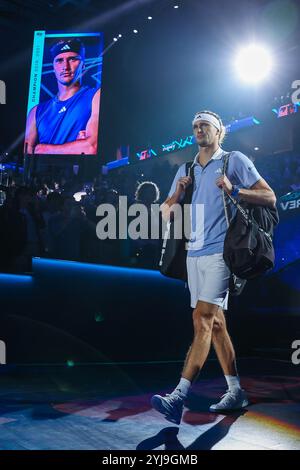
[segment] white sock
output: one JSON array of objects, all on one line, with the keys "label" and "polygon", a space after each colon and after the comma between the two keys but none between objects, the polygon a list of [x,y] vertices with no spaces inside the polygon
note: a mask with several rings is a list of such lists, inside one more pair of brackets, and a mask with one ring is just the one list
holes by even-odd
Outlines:
[{"label": "white sock", "polygon": [[179,383],[175,389],[172,393],[172,394],[176,394],[175,393],[180,395],[184,398],[186,398],[188,394],[189,390],[191,386],[191,382],[189,380],[182,377]]},{"label": "white sock", "polygon": [[226,375],[225,374],[226,383],[227,381],[228,389],[231,391],[236,391],[241,389],[239,377],[238,376]]}]

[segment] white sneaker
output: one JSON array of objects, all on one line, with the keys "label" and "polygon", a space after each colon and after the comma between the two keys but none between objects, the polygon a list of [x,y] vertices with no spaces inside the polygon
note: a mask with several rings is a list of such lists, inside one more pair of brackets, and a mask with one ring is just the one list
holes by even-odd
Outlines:
[{"label": "white sneaker", "polygon": [[172,393],[173,394],[168,394],[164,397],[159,395],[154,395],[151,400],[151,404],[153,408],[163,415],[169,421],[176,424],[180,424],[181,419],[183,411],[184,403],[184,399],[180,395]]},{"label": "white sneaker", "polygon": [[245,391],[242,389],[238,389],[234,391],[227,390],[225,394],[221,398],[219,402],[210,406],[209,410],[212,412],[239,410],[247,406],[248,406],[249,402],[246,395]]}]

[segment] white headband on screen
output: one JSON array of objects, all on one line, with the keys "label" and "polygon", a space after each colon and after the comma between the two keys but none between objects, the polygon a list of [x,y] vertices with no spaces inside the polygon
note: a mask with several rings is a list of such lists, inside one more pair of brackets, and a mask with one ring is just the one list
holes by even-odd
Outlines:
[{"label": "white headband on screen", "polygon": [[200,120],[206,121],[210,123],[216,127],[219,131],[221,130],[221,126],[219,120],[214,116],[210,114],[206,113],[197,113],[194,118],[193,122],[192,123],[194,126],[195,122],[196,122]]}]

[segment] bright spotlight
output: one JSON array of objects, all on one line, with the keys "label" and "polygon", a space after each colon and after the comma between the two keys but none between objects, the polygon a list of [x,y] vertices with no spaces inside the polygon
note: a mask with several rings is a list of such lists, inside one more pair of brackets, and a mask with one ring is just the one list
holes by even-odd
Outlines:
[{"label": "bright spotlight", "polygon": [[240,78],[246,82],[253,83],[257,83],[262,81],[270,74],[272,67],[272,60],[270,52],[263,47],[255,44],[250,45],[241,49],[236,56],[235,65],[238,74]]}]

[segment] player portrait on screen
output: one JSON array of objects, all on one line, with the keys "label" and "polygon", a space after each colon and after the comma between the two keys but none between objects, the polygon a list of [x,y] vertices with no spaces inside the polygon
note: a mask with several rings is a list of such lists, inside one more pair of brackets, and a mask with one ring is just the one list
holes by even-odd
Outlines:
[{"label": "player portrait on screen", "polygon": [[38,104],[31,109],[27,117],[25,137],[25,151],[29,154],[55,154],[59,155],[66,154],[80,154],[95,155],[97,152],[100,88],[94,88],[84,84],[86,49],[81,39],[75,37],[61,39],[54,43],[50,49],[51,59],[56,82],[56,90],[51,98]]}]

